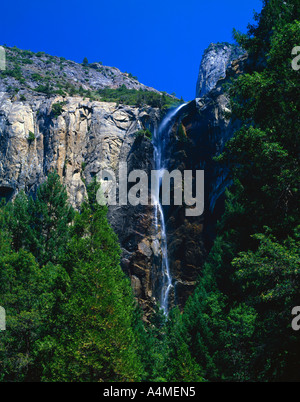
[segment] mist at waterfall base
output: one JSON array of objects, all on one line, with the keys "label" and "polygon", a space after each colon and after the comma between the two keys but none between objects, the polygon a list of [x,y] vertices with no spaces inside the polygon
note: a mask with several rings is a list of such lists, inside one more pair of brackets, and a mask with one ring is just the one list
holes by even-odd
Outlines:
[{"label": "mist at waterfall base", "polygon": [[[169,310],[169,299],[171,290],[174,290],[174,285],[172,275],[170,269],[168,255],[168,245],[164,212],[159,196],[161,184],[161,180],[157,181],[158,188],[156,192],[158,195],[154,208],[155,214],[154,220],[155,224],[155,230],[160,241],[161,249],[161,267],[160,274],[162,287],[160,299],[160,306],[166,316]],[[160,171],[167,168],[165,165],[165,152],[173,125],[176,120],[177,113],[187,104],[183,104],[168,112],[161,122],[158,128],[154,132],[153,140],[154,152],[154,161],[156,170]]]}]

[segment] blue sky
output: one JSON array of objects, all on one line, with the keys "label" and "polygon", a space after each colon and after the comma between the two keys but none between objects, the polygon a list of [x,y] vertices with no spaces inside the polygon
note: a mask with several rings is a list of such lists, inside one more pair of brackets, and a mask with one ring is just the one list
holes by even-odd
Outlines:
[{"label": "blue sky", "polygon": [[169,93],[175,92],[177,96],[189,100],[194,98],[199,65],[203,51],[212,42],[232,41],[232,28],[245,32],[249,22],[253,21],[253,10],[260,11],[262,6],[261,0],[187,0],[183,1],[173,0],[156,0],[146,1],[129,0],[125,1],[117,0],[88,0],[84,1],[72,0],[53,0],[48,2],[15,0],[11,2],[2,2],[1,6],[0,43],[34,51],[44,51],[52,55],[62,56],[81,63],[85,56],[91,62],[101,61],[106,65],[118,67],[122,71],[127,71],[138,77],[139,81],[147,85]]}]

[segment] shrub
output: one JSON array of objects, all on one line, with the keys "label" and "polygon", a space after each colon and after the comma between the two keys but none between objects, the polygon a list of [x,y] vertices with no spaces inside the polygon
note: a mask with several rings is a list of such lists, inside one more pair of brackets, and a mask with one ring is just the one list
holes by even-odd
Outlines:
[{"label": "shrub", "polygon": [[61,96],[65,96],[66,95],[64,91],[61,89],[59,89],[55,91],[56,94]]},{"label": "shrub", "polygon": [[32,73],[34,74],[31,74],[31,78],[35,81],[42,81],[43,79],[43,78],[40,74],[36,73]]},{"label": "shrub", "polygon": [[83,60],[82,65],[84,66],[88,66],[89,62],[88,64],[88,60],[86,56]]},{"label": "shrub", "polygon": [[57,102],[59,103],[55,103],[52,105],[52,109],[51,111],[52,115],[56,118],[62,114],[64,104],[66,103],[62,102]]},{"label": "shrub", "polygon": [[35,134],[31,131],[29,131],[28,138],[28,140],[30,143],[34,141],[35,139]]},{"label": "shrub", "polygon": [[30,59],[24,59],[20,61],[23,62],[21,63],[26,65],[27,64],[33,64],[33,61]]},{"label": "shrub", "polygon": [[23,57],[26,56],[31,57],[35,54],[31,51],[29,50],[22,50],[22,55]]},{"label": "shrub", "polygon": [[101,100],[105,102],[118,102],[124,104],[136,106],[140,107],[144,105],[148,105],[152,107],[159,108],[168,108],[173,106],[179,102],[166,94],[162,94],[151,91],[146,91],[133,89],[129,89],[123,84],[122,86],[116,89],[107,88],[99,90],[97,93],[101,96]]},{"label": "shrub", "polygon": [[41,92],[46,94],[49,95],[53,93],[52,89],[50,87],[49,83],[45,84],[47,85],[37,85],[39,86],[34,89],[37,92]]},{"label": "shrub", "polygon": [[150,130],[148,129],[142,129],[140,130],[135,133],[135,137],[138,138],[146,138],[150,140],[152,140],[152,134]]},{"label": "shrub", "polygon": [[137,77],[132,75],[131,73],[128,73],[128,77],[130,78],[138,81],[138,78]]},{"label": "shrub", "polygon": [[5,76],[9,76],[15,78],[17,80],[21,80],[23,77],[21,67],[17,64],[15,64],[14,68],[10,70],[11,69],[8,69],[2,72],[1,75],[5,77]]}]

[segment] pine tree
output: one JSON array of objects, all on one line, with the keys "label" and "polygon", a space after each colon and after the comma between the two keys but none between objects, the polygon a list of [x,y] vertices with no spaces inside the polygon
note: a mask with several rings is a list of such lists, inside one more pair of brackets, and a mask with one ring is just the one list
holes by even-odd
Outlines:
[{"label": "pine tree", "polygon": [[41,264],[45,264],[48,262],[56,263],[63,259],[64,252],[69,236],[69,226],[72,221],[74,214],[73,208],[67,202],[68,197],[65,189],[61,183],[59,175],[55,172],[50,173],[45,183],[40,186],[37,191],[37,195],[35,201],[30,197],[28,206],[29,214],[29,232],[30,250]]},{"label": "pine tree", "polygon": [[106,217],[107,209],[96,204],[95,199],[96,190],[89,189],[90,199],[82,205],[80,214],[76,214],[70,243],[67,252],[65,263],[67,268],[72,267],[70,275],[70,287],[59,325],[63,329],[59,336],[64,340],[55,346],[53,361],[48,366],[44,379],[90,381],[114,380],[119,381],[131,381],[139,379],[143,371],[137,348],[137,340],[133,327],[135,312],[135,304],[130,285],[119,265],[120,255],[120,249],[115,235],[109,225]]},{"label": "pine tree", "polygon": [[229,166],[233,185],[227,193],[226,210],[218,226],[218,234],[196,291],[186,305],[182,321],[182,331],[185,339],[190,339],[189,348],[192,358],[201,366],[205,380],[260,381],[299,380],[299,351],[297,338],[291,331],[291,311],[300,296],[297,281],[299,266],[299,210],[299,179],[300,175],[299,158],[299,74],[291,68],[291,51],[299,38],[299,3],[294,0],[286,1],[268,0],[261,13],[256,15],[257,26],[251,26],[247,35],[236,34],[236,38],[249,51],[248,71],[233,82],[230,90],[233,116],[241,121],[243,125],[226,145],[225,151],[217,160]]},{"label": "pine tree", "polygon": [[[13,205],[3,206],[0,210],[0,302],[7,310],[7,330],[1,338],[0,345],[0,380],[5,381],[130,381],[142,379],[144,371],[138,351],[139,345],[139,332],[134,327],[137,321],[137,309],[129,281],[120,268],[120,249],[116,236],[109,225],[106,217],[107,209],[98,205],[96,201],[96,189],[94,185],[89,190],[90,200],[84,203],[80,212],[74,213],[68,204],[65,190],[61,185],[57,174],[52,174],[38,192],[36,200],[29,199],[22,193]],[[28,220],[25,212],[29,211]],[[25,228],[24,234],[20,228]],[[52,253],[51,247],[55,247]]]}]

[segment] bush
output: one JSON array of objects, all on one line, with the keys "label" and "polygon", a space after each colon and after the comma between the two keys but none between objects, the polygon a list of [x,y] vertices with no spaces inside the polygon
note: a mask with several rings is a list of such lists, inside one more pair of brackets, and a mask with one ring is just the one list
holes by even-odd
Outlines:
[{"label": "bush", "polygon": [[15,78],[17,80],[21,80],[23,77],[21,67],[18,65],[16,63],[13,69],[8,69],[6,70],[1,72],[1,76],[6,77],[4,76],[9,76]]},{"label": "bush", "polygon": [[37,85],[39,86],[35,88],[34,91],[39,92],[45,93],[45,94],[49,95],[53,93],[52,89],[50,87],[49,83],[45,84],[47,85]]},{"label": "bush", "polygon": [[137,76],[134,76],[130,73],[128,73],[128,77],[130,78],[138,81],[138,80]]},{"label": "bush", "polygon": [[27,65],[25,64],[29,65],[27,64],[33,64],[33,61],[30,59],[24,59],[20,61],[23,62],[21,63]]},{"label": "bush", "polygon": [[129,105],[136,106],[140,107],[144,105],[148,105],[155,108],[168,108],[172,106],[178,102],[165,93],[162,94],[151,91],[146,91],[133,89],[129,89],[123,84],[122,86],[116,89],[107,88],[99,90],[97,93],[101,96],[101,100],[105,102],[116,102]]},{"label": "bush", "polygon": [[42,81],[43,79],[43,78],[40,74],[36,73],[32,73],[34,74],[31,74],[31,78],[35,81]]},{"label": "bush", "polygon": [[52,109],[51,111],[52,115],[56,118],[62,114],[64,104],[66,103],[62,102],[57,102],[59,103],[55,103],[52,105]]},{"label": "bush", "polygon": [[150,140],[152,140],[152,134],[150,130],[148,129],[142,129],[140,130],[135,133],[135,137],[138,138],[146,138]]},{"label": "bush", "polygon": [[88,64],[88,59],[85,57],[83,60],[82,65],[84,66],[88,66],[89,62]]},{"label": "bush", "polygon": [[28,138],[28,140],[30,143],[34,141],[35,139],[35,134],[31,131],[29,131]]},{"label": "bush", "polygon": [[21,52],[23,57],[26,56],[24,57],[28,56],[26,57],[32,57],[34,54],[32,51],[28,50],[22,50]]}]

